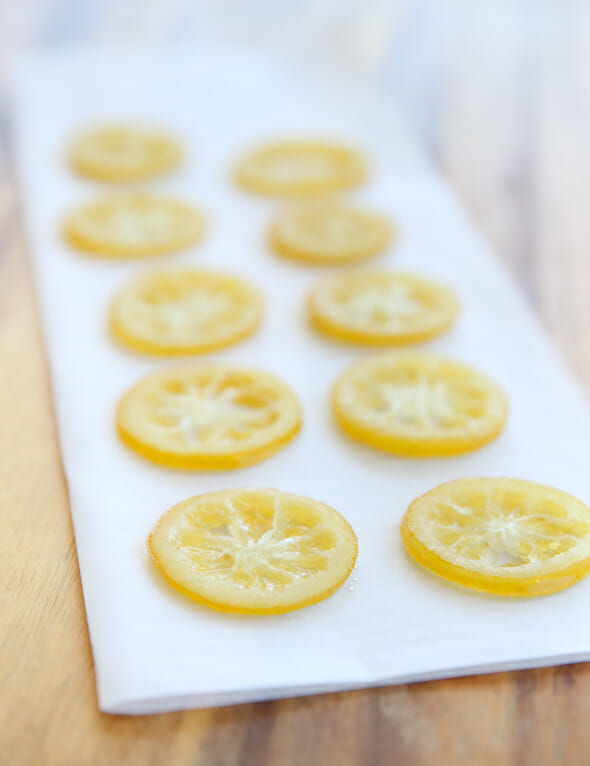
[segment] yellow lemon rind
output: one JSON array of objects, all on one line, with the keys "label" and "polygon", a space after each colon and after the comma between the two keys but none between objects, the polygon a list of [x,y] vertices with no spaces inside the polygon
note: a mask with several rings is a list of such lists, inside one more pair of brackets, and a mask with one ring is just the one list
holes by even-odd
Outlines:
[{"label": "yellow lemon rind", "polygon": [[356,545],[354,558],[344,575],[329,588],[319,592],[313,596],[290,605],[278,606],[266,608],[250,608],[222,603],[210,600],[179,584],[165,574],[160,565],[148,542],[148,550],[152,559],[167,582],[178,591],[200,605],[225,613],[248,615],[277,615],[299,610],[325,600],[334,594],[340,588],[350,575],[354,568],[356,561],[358,549]]},{"label": "yellow lemon rind", "polygon": [[[176,169],[180,164],[184,154],[182,146],[178,141],[159,131],[122,125],[120,126],[105,126],[87,131],[74,139],[72,146],[68,153],[68,163],[71,169],[80,176],[94,181],[118,183],[140,181],[162,175]],[[133,166],[126,166],[90,159],[87,155],[88,151],[87,144],[93,140],[95,136],[106,130],[115,130],[121,132],[135,132],[139,135],[147,134],[151,140],[156,139],[166,148],[166,152],[158,157],[152,157],[140,164]]]},{"label": "yellow lemon rind", "polygon": [[478,450],[498,438],[504,429],[507,415],[503,421],[498,423],[482,435],[463,438],[458,437],[414,438],[384,434],[362,426],[348,415],[333,398],[333,407],[336,420],[341,429],[352,438],[373,448],[404,458],[442,458],[456,456]]},{"label": "yellow lemon rind", "polygon": [[[117,310],[119,301],[125,298],[127,288],[123,288],[112,300],[109,313],[108,326],[111,336],[120,344],[134,351],[142,353],[169,357],[176,356],[204,354],[231,346],[253,335],[261,326],[264,313],[265,301],[261,292],[248,282],[247,287],[250,294],[251,305],[256,307],[256,314],[250,322],[244,322],[234,330],[232,334],[223,339],[207,342],[175,344],[171,343],[163,343],[136,335],[128,330],[124,321],[119,318]],[[214,273],[202,271],[203,274]]]},{"label": "yellow lemon rind", "polygon": [[272,456],[288,444],[300,430],[302,425],[302,412],[298,397],[286,383],[274,375],[264,371],[222,364],[198,364],[198,372],[222,371],[253,374],[263,382],[268,383],[288,399],[290,425],[284,424],[283,428],[272,439],[240,449],[221,449],[169,450],[135,434],[133,427],[129,425],[128,409],[132,409],[135,397],[144,393],[145,388],[160,381],[166,381],[178,374],[190,373],[194,365],[163,370],[144,377],[128,389],[120,399],[115,412],[116,431],[122,443],[145,459],[165,467],[184,470],[225,470],[246,467],[262,461]]},{"label": "yellow lemon rind", "polygon": [[189,355],[199,355],[227,348],[251,336],[259,329],[262,322],[262,311],[253,323],[235,331],[233,335],[222,341],[185,344],[161,344],[157,342],[139,338],[135,335],[127,332],[123,323],[112,313],[109,319],[109,330],[113,338],[122,345],[134,351],[154,355],[171,357]]},{"label": "yellow lemon rind", "polygon": [[[412,530],[410,522],[411,509],[428,494],[455,482],[447,482],[417,498],[411,503],[402,520],[400,529],[402,540],[407,552],[413,560],[434,575],[440,578],[469,589],[496,595],[516,597],[525,597],[547,595],[567,588],[590,574],[590,558],[575,563],[559,571],[554,570],[543,576],[515,577],[483,574],[455,564],[440,556],[419,540]],[[569,496],[578,502],[577,498]],[[564,495],[568,494],[560,491]]]},{"label": "yellow lemon rind", "polygon": [[183,237],[176,236],[164,244],[133,246],[105,241],[86,236],[80,232],[76,224],[77,215],[84,212],[86,206],[73,211],[63,222],[61,228],[62,237],[72,248],[86,255],[112,260],[140,259],[168,255],[184,250],[197,244],[204,238],[207,230],[207,218],[203,212],[195,208],[188,208],[184,203],[180,203],[193,217],[193,231]]},{"label": "yellow lemon rind", "polygon": [[295,244],[287,241],[280,235],[278,223],[273,224],[269,230],[268,239],[269,244],[274,253],[289,260],[308,265],[324,266],[346,264],[364,261],[379,255],[395,240],[395,228],[381,220],[378,222],[384,226],[379,241],[366,248],[338,252],[338,255],[324,253],[317,250],[313,252],[299,247]]},{"label": "yellow lemon rind", "polygon": [[[322,141],[295,140],[274,142],[257,147],[244,156],[238,163],[232,173],[235,184],[245,191],[263,196],[287,197],[302,197],[354,188],[364,183],[369,175],[369,167],[367,161],[358,150],[344,145]],[[339,154],[348,167],[342,168],[330,179],[316,180],[278,181],[258,173],[249,166],[262,154],[284,150],[289,153],[298,147],[320,151],[325,151],[330,154]]]},{"label": "yellow lemon rind", "polygon": [[[474,434],[460,435],[415,437],[405,434],[389,432],[368,426],[349,413],[348,408],[342,406],[339,390],[350,374],[359,366],[378,357],[370,357],[352,365],[337,379],[333,386],[331,399],[334,418],[342,431],[352,438],[373,448],[404,458],[442,458],[456,456],[478,450],[498,438],[505,428],[508,419],[509,409],[508,398],[500,386],[490,378],[474,368],[466,368],[485,379],[489,390],[493,390],[496,400],[502,411],[486,429]],[[431,358],[438,358],[442,361],[448,361],[461,366],[465,365],[438,355],[430,354]]]},{"label": "yellow lemon rind", "polygon": [[[157,521],[148,538],[147,545],[147,550],[154,563],[166,581],[176,590],[197,603],[220,612],[235,614],[267,616],[283,614],[310,606],[326,599],[333,595],[342,585],[353,571],[358,555],[358,540],[349,522],[339,513],[332,508],[315,500],[312,505],[325,507],[333,514],[337,514],[338,522],[346,532],[351,549],[347,565],[343,567],[340,576],[332,581],[329,586],[318,590],[304,598],[282,603],[276,603],[263,606],[259,605],[255,606],[244,603],[245,599],[233,600],[212,599],[180,583],[171,576],[158,555],[155,541],[159,528],[166,518],[168,513],[174,512],[176,508],[189,501],[183,501],[170,509]],[[226,495],[228,491],[209,493],[209,496],[220,495]]]},{"label": "yellow lemon rind", "polygon": [[154,447],[131,434],[122,424],[120,412],[123,405],[122,400],[117,411],[117,432],[122,442],[136,453],[153,463],[169,468],[192,471],[228,470],[247,467],[263,461],[277,453],[293,439],[301,429],[302,423],[301,414],[297,423],[280,437],[263,446],[248,450],[237,450],[228,454],[187,453],[174,453]]},{"label": "yellow lemon rind", "polygon": [[420,331],[393,333],[376,333],[343,325],[331,319],[317,307],[313,292],[308,296],[307,311],[309,322],[313,329],[336,340],[347,343],[379,347],[384,346],[403,346],[421,343],[444,334],[453,326],[460,312],[459,301],[451,291],[447,290],[448,305],[444,316],[441,316],[439,321],[428,329]]}]

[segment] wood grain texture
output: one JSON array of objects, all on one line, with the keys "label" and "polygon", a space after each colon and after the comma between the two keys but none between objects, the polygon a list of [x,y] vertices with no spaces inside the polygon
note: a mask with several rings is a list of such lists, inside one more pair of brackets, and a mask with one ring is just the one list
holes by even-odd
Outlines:
[{"label": "wood grain texture", "polygon": [[[18,222],[16,196],[4,145],[0,165],[0,627],[0,765],[128,764],[234,766],[298,766],[302,764],[469,764],[473,766],[586,766],[590,760],[590,666],[583,665],[412,685],[220,709],[128,718],[98,713],[75,549],[52,412],[49,386],[31,281]],[[399,93],[439,165],[515,277],[569,363],[586,383],[590,385],[590,216],[587,210],[590,168],[590,8],[584,1],[470,0],[414,0],[406,14],[388,70],[389,84]],[[0,6],[0,25],[6,50],[26,40],[151,39],[163,25],[187,38],[192,30],[188,3],[114,3],[32,0]]]}]

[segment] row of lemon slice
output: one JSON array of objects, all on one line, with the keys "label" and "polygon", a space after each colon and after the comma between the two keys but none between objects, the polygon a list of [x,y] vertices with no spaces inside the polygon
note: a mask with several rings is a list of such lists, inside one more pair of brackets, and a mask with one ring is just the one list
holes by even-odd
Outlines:
[{"label": "row of lemon slice", "polygon": [[[197,470],[228,469],[248,466],[267,458],[287,444],[300,429],[302,420],[299,400],[290,387],[278,377],[262,370],[216,363],[175,367],[150,374],[127,391],[120,401],[117,414],[118,431],[123,441],[145,458],[169,467]],[[482,373],[448,358],[434,354],[404,352],[379,354],[358,361],[342,374],[333,387],[332,402],[335,419],[347,434],[371,446],[407,458],[442,457],[461,454],[479,448],[499,435],[506,421],[508,401],[498,385]]]},{"label": "row of lemon slice", "polygon": [[[260,325],[264,310],[264,298],[260,290],[247,280],[227,273],[187,268],[176,268],[163,271],[142,273],[130,281],[115,297],[110,308],[110,329],[116,339],[133,350],[160,355],[198,354],[223,348],[251,335]],[[404,345],[434,337],[449,328],[457,316],[458,303],[452,291],[442,285],[415,275],[373,270],[337,273],[319,281],[307,300],[308,321],[316,330],[340,341],[370,345]]]},{"label": "row of lemon slice", "polygon": [[[200,210],[177,199],[134,191],[107,197],[81,207],[68,216],[64,224],[64,235],[71,245],[86,253],[110,259],[146,258],[175,252],[196,244],[204,237],[207,226],[207,216]],[[383,252],[394,237],[392,226],[384,217],[330,199],[289,206],[271,223],[267,239],[277,255],[310,264],[334,265],[360,261]]]},{"label": "row of lemon slice", "polygon": [[[173,585],[199,601],[222,610],[259,614],[289,611],[326,598],[345,581],[356,561],[357,539],[350,526],[337,511],[317,501],[274,490],[232,490],[191,498],[169,510],[155,526],[147,544],[158,567]],[[429,570],[461,585],[507,595],[535,595],[565,588],[590,571],[590,511],[576,499],[560,491],[515,479],[462,479],[430,491],[411,504],[402,521],[402,540],[412,557]],[[116,420],[121,439],[144,457],[169,466],[196,469],[240,467],[264,459],[285,445],[300,429],[301,415],[297,397],[284,382],[263,371],[218,365],[202,365],[166,370],[144,379],[122,396]],[[345,432],[368,445],[406,457],[438,457],[474,450],[498,436],[507,420],[507,399],[499,386],[482,373],[453,360],[429,353],[387,352],[358,361],[333,385],[332,402],[335,418]],[[233,343],[254,331],[261,321],[263,300],[258,290],[242,278],[210,271],[177,269],[138,276],[117,295],[111,306],[110,325],[116,339],[138,351],[163,354],[201,353]],[[420,276],[379,271],[355,271],[332,275],[318,284],[308,300],[308,315],[314,328],[344,342],[393,345],[424,340],[450,327],[459,307],[452,291]],[[182,249],[199,241],[206,229],[205,215],[185,202],[132,191],[82,207],[66,219],[64,236],[77,249],[104,257],[146,257]],[[360,260],[381,253],[391,241],[395,230],[382,216],[314,196],[313,202],[287,208],[270,227],[269,242],[276,253],[310,263],[337,264]],[[307,196],[351,188],[366,180],[367,166],[361,155],[348,147],[318,141],[292,141],[265,145],[242,158],[234,173],[235,180],[244,190],[272,196]],[[108,127],[83,134],[75,141],[70,156],[72,168],[89,179],[112,182],[140,181],[178,166],[183,153],[175,141],[155,131],[126,127]]]}]

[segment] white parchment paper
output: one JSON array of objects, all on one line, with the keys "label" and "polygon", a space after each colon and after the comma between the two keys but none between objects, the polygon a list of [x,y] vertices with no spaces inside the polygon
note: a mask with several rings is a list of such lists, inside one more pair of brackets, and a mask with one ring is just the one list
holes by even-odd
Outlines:
[{"label": "white parchment paper", "polygon": [[[546,482],[590,501],[590,418],[586,400],[555,354],[513,285],[468,221],[450,192],[431,170],[395,108],[384,97],[332,88],[258,56],[217,46],[194,51],[126,52],[104,51],[45,54],[26,58],[14,80],[14,138],[22,199],[50,367],[63,459],[68,483],[101,709],[112,713],[145,713],[571,661],[590,657],[590,578],[556,595],[527,600],[488,597],[453,587],[417,568],[404,553],[398,531],[401,516],[412,498],[441,482],[463,476],[508,475]],[[279,260],[266,250],[264,232],[277,204],[240,193],[229,181],[230,165],[246,146],[266,138],[304,134],[332,137],[359,144],[374,164],[371,183],[350,197],[394,217],[400,228],[399,244],[373,264],[418,272],[452,283],[462,299],[462,315],[448,335],[424,346],[477,365],[501,382],[509,393],[512,411],[509,424],[501,439],[472,455],[446,460],[406,461],[372,451],[340,434],[330,417],[329,388],[339,373],[364,352],[317,337],[306,326],[302,302],[320,272]],[[219,267],[249,276],[267,293],[267,319],[258,335],[209,358],[263,367],[289,380],[302,399],[305,421],[301,434],[284,450],[260,465],[227,473],[181,473],[148,464],[117,442],[112,417],[118,397],[131,384],[163,363],[119,349],[107,336],[105,317],[110,295],[137,270],[168,264]],[[194,604],[166,585],[148,559],[144,542],[154,522],[170,505],[193,494],[238,486],[269,486],[321,499],[344,513],[359,536],[358,566],[346,584],[326,602],[283,616],[260,618],[223,615]],[[154,123],[179,136],[187,146],[187,161],[178,173],[149,185],[151,189],[178,194],[208,210],[212,224],[207,241],[191,250],[144,264],[94,260],[71,251],[59,238],[59,219],[73,206],[93,198],[101,188],[71,175],[63,160],[69,137],[82,126],[113,119]]]}]

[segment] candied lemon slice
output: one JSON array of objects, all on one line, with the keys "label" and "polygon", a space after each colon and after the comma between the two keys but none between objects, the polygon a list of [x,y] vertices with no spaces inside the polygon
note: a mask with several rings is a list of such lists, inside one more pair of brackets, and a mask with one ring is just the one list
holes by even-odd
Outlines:
[{"label": "candied lemon slice", "polygon": [[260,324],[263,308],[263,300],[259,291],[247,281],[228,274],[184,268],[143,274],[136,277],[116,296],[111,306],[110,323],[113,336],[135,350],[160,354],[176,354],[199,353],[222,348],[250,335]]},{"label": "candied lemon slice", "polygon": [[508,409],[506,396],[497,384],[481,372],[436,354],[409,352],[388,352],[363,359],[348,369],[335,384],[333,392],[333,405],[335,416],[342,429],[351,436],[374,447],[405,457],[443,457],[475,450],[497,437],[504,427]]},{"label": "candied lemon slice", "polygon": [[119,435],[126,444],[147,459],[171,467],[191,469],[223,469],[247,466],[269,457],[290,441],[300,428],[301,417],[298,399],[288,386],[278,378],[263,371],[220,365],[192,365],[163,371],[147,376],[125,393],[118,406],[117,421]]},{"label": "candied lemon slice", "polygon": [[70,150],[70,163],[73,169],[81,175],[94,180],[115,182],[139,180],[150,177],[171,169],[179,163],[181,156],[181,150],[178,143],[166,135],[156,130],[131,126],[109,125],[96,128],[83,133],[76,138]]},{"label": "candied lemon slice", "polygon": [[451,290],[443,286],[417,276],[380,271],[367,270],[336,274],[320,281],[311,294],[309,301],[309,310],[311,322],[316,329],[340,340],[370,344],[401,344],[421,341],[444,332],[453,322],[458,312],[458,302]]},{"label": "candied lemon slice", "polygon": [[64,225],[64,236],[71,245],[80,250],[103,257],[112,258],[129,258],[155,256],[180,250],[199,241],[204,234],[205,220],[203,213],[189,205],[174,199],[142,194],[132,194],[109,198],[81,207],[70,214]]},{"label": "candied lemon slice", "polygon": [[524,480],[496,478],[474,478],[452,481],[433,489],[412,502],[403,518],[401,532],[406,549],[418,563],[443,578],[473,589],[511,596],[529,596],[547,594],[565,588],[584,577],[590,572],[590,509],[574,497],[562,491]]},{"label": "candied lemon slice", "polygon": [[283,212],[272,225],[269,234],[270,244],[275,252],[285,257],[311,264],[328,265],[361,260],[375,255],[383,251],[389,245],[392,235],[392,230],[388,222],[380,216],[334,202],[321,202],[292,207]]},{"label": "candied lemon slice", "polygon": [[367,171],[366,162],[360,153],[350,147],[335,143],[310,140],[292,140],[266,144],[253,150],[240,161],[235,172],[235,178],[238,185],[248,191],[260,194],[274,196],[305,195],[353,187],[362,183],[366,179]]},{"label": "candied lemon slice", "polygon": [[323,503],[296,495],[271,489],[235,489],[192,497],[174,506],[163,515],[149,537],[148,548],[157,566],[172,585],[197,601],[222,611],[256,614],[276,614],[301,608],[327,598],[339,588],[353,569],[357,555],[357,538],[347,521],[336,511]]}]

